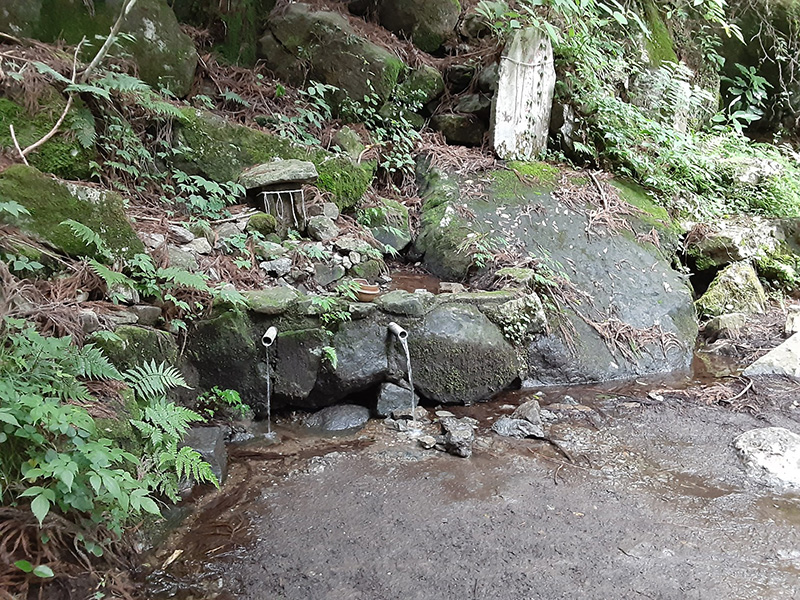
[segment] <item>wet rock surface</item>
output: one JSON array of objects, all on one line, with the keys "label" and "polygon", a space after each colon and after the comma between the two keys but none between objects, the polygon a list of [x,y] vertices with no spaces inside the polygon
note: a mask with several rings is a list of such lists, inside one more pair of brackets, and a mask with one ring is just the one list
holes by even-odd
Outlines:
[{"label": "wet rock surface", "polygon": [[800,489],[800,435],[782,427],[768,427],[748,431],[737,437],[734,441],[734,446],[739,453],[750,475],[768,485]]},{"label": "wet rock surface", "polygon": [[[563,392],[545,392],[542,405],[593,406],[609,418],[600,428],[570,420],[554,425],[553,434],[577,461],[572,465],[543,442],[492,437],[494,444],[483,443],[494,415],[510,410],[497,404],[452,409],[457,418],[475,417],[479,422],[471,459],[457,459],[426,449],[442,441],[431,435],[407,439],[374,420],[356,436],[304,447],[293,441],[281,449],[285,461],[268,461],[271,472],[257,474],[239,462],[227,487],[198,510],[196,530],[175,542],[185,552],[168,571],[186,588],[202,596],[205,582],[242,600],[281,597],[293,600],[351,598],[486,598],[512,600],[529,597],[602,599],[648,597],[670,600],[691,598],[788,599],[795,593],[800,503],[794,495],[778,494],[749,480],[731,442],[738,434],[765,424],[750,415],[688,403],[647,404],[646,387],[635,393],[635,385],[615,400],[612,387],[572,394],[576,404],[562,403]],[[219,544],[204,534],[245,510],[251,517],[252,538],[225,542],[229,551],[210,562],[207,553]],[[760,414],[769,425],[796,428],[799,416],[772,404]],[[227,517],[214,510],[225,494],[235,494],[238,502]],[[206,562],[201,577],[181,580],[197,568],[197,560]],[[515,404],[528,398],[519,392],[500,402]],[[241,483],[259,492],[243,498]],[[174,549],[162,548],[159,565]]]},{"label": "wet rock surface", "polygon": [[342,405],[330,406],[315,413],[306,418],[305,425],[310,428],[325,431],[341,431],[359,428],[363,426],[369,419],[369,410],[363,406],[344,404]]}]

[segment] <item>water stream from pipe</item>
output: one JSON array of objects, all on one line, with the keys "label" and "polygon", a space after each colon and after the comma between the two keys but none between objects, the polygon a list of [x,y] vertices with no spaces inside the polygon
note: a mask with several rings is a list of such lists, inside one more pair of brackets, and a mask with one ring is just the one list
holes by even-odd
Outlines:
[{"label": "water stream from pipe", "polygon": [[262,344],[265,348],[266,368],[266,396],[267,428],[267,437],[272,437],[271,422],[271,377],[270,354],[270,348],[277,336],[277,329],[274,327],[270,327],[264,334],[262,338]]},{"label": "water stream from pipe", "polygon": [[416,398],[414,390],[410,353],[409,349],[407,336],[400,338],[400,342],[405,354],[407,371],[407,376],[410,389],[411,403],[412,423],[416,422]]}]

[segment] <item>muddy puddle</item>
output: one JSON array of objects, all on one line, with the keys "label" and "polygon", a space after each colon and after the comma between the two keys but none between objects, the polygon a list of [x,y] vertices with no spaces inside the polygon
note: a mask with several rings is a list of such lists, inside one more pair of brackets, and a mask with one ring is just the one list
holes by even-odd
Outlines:
[{"label": "muddy puddle", "polygon": [[[758,416],[670,398],[662,390],[694,388],[739,375],[735,362],[699,356],[691,374],[599,385],[511,391],[481,405],[442,408],[479,421],[473,458],[463,459],[419,447],[416,441],[374,419],[361,431],[337,437],[312,436],[287,418],[278,423],[279,444],[245,444],[230,448],[230,476],[221,490],[197,494],[188,505],[189,516],[147,559],[147,597],[189,599],[384,599],[663,598],[800,598],[800,496],[763,487],[747,479],[730,444],[735,435],[755,427],[796,425],[795,415],[767,407]],[[490,432],[492,422],[532,397],[538,397],[551,437],[570,452],[571,462],[545,441],[500,438]]]}]

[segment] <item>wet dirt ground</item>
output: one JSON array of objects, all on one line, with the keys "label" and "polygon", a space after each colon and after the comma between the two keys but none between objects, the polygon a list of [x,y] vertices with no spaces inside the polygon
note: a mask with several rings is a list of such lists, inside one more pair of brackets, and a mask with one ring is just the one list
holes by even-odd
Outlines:
[{"label": "wet dirt ground", "polygon": [[370,599],[629,599],[756,599],[800,598],[800,495],[769,489],[747,478],[730,443],[736,435],[752,428],[774,425],[799,430],[800,410],[787,400],[767,404],[756,416],[666,395],[655,398],[646,391],[671,382],[641,382],[648,384],[547,390],[540,401],[554,419],[549,432],[573,459],[572,463],[545,441],[502,439],[489,431],[492,421],[532,396],[524,391],[509,393],[491,403],[448,410],[480,420],[474,455],[466,460],[419,448],[415,442],[375,420],[357,434],[333,439],[308,438],[295,430],[283,429],[283,442],[269,447],[250,446],[233,449],[231,475],[221,491],[203,495],[186,523],[150,560],[157,570],[149,576],[149,597],[242,599]]}]

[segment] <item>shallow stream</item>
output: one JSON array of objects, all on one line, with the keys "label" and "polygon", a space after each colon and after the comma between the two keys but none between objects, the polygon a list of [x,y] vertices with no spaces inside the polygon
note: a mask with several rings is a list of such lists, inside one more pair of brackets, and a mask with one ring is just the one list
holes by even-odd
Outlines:
[{"label": "shallow stream", "polygon": [[704,598],[795,598],[800,596],[800,495],[772,490],[747,479],[730,441],[744,430],[771,425],[796,427],[800,417],[784,407],[767,406],[756,416],[674,397],[668,391],[696,388],[739,373],[736,363],[699,355],[692,374],[629,382],[537,390],[551,436],[572,457],[572,463],[546,441],[503,439],[490,432],[491,423],[537,393],[526,389],[504,393],[492,401],[468,407],[443,407],[456,415],[479,420],[474,455],[467,460],[420,448],[415,441],[375,420],[357,433],[333,437],[314,436],[284,417],[276,428],[282,441],[274,445],[251,444],[230,449],[230,476],[221,490],[198,495],[188,505],[190,515],[149,558],[148,592],[152,598],[286,599],[545,598]]}]

